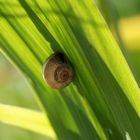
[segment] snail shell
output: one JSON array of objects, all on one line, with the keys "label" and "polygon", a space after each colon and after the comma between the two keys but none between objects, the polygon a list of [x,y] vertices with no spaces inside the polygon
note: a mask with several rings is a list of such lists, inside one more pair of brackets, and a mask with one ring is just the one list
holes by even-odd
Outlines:
[{"label": "snail shell", "polygon": [[74,76],[74,72],[71,66],[68,62],[68,61],[62,53],[56,53],[52,55],[48,58],[48,59],[46,63],[44,64],[43,69],[43,76],[45,80],[48,84],[51,87],[55,89],[60,89],[68,85],[72,80]]}]

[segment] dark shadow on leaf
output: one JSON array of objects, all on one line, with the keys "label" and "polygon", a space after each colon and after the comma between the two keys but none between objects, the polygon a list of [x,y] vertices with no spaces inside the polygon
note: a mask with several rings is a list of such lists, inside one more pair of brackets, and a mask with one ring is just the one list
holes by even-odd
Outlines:
[{"label": "dark shadow on leaf", "polygon": [[88,139],[86,140],[95,139],[99,140],[98,139],[100,138],[97,135],[97,133],[95,129],[91,123],[88,119],[86,115],[84,114],[82,110],[79,109],[79,108],[73,101],[68,94],[70,94],[70,93],[62,91],[62,94],[63,98],[67,105],[77,125],[80,132],[81,136],[83,140]]},{"label": "dark shadow on leaf", "polygon": [[128,49],[127,54],[129,58],[130,66],[132,70],[136,80],[137,80],[137,82],[140,88],[140,50],[129,50]]}]

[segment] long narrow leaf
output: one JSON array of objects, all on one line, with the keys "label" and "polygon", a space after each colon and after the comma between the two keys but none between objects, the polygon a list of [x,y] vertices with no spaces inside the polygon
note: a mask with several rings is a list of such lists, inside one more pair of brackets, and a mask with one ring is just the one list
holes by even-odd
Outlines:
[{"label": "long narrow leaf", "polygon": [[0,104],[0,121],[4,123],[9,124],[23,128],[39,133],[49,137],[52,139],[56,139],[56,137],[54,131],[53,131],[51,126],[49,122],[50,121],[47,121],[45,114],[44,114],[40,112],[35,111],[31,111],[31,110],[18,107],[8,105]]},{"label": "long narrow leaf", "polygon": [[[89,140],[93,139],[97,140],[101,139],[106,140],[125,140],[129,137],[134,140],[140,139],[140,119],[139,121],[140,113],[140,93],[139,88],[120,50],[112,36],[107,26],[95,5],[93,4],[92,0],[73,0],[69,1],[63,0],[58,1],[52,0],[37,0],[29,1],[21,0],[5,1],[1,0],[0,9],[1,14],[0,25],[0,45],[3,51],[20,69],[27,76],[36,92],[36,94],[42,105],[43,109],[49,117],[51,124],[57,135],[58,139],[65,140]],[[58,91],[48,87],[43,80],[42,75],[42,66],[47,57],[55,51],[59,51],[65,53],[70,60],[75,70],[75,80],[67,87]]]}]

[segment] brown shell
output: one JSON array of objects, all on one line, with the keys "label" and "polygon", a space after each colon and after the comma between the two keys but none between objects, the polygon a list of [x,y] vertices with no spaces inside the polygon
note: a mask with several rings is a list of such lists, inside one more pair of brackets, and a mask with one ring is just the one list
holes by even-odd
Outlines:
[{"label": "brown shell", "polygon": [[56,53],[52,55],[51,55],[45,64],[44,63],[43,70],[43,76],[45,80],[48,84],[51,87],[56,89],[60,89],[68,85],[72,80],[74,76],[74,72],[71,66],[68,62],[68,61],[64,56],[62,53]]}]

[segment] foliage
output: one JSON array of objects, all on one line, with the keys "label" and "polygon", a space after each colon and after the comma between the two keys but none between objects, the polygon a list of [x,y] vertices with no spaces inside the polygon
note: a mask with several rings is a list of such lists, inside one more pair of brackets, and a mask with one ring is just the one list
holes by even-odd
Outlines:
[{"label": "foliage", "polygon": [[[137,140],[140,138],[140,123],[139,119],[140,115],[140,93],[139,88],[118,46],[104,20],[96,7],[91,0],[72,0],[68,1],[64,0],[57,1],[53,0],[34,0],[30,1],[20,0],[4,0],[0,0],[0,43],[1,51],[20,69],[35,91],[39,103],[42,110],[46,114],[58,139],[63,140],[119,140],[124,140],[128,139]],[[75,79],[69,86],[59,91],[49,88],[43,80],[42,75],[42,66],[47,57],[55,51],[63,52],[70,60],[75,70]]]}]

